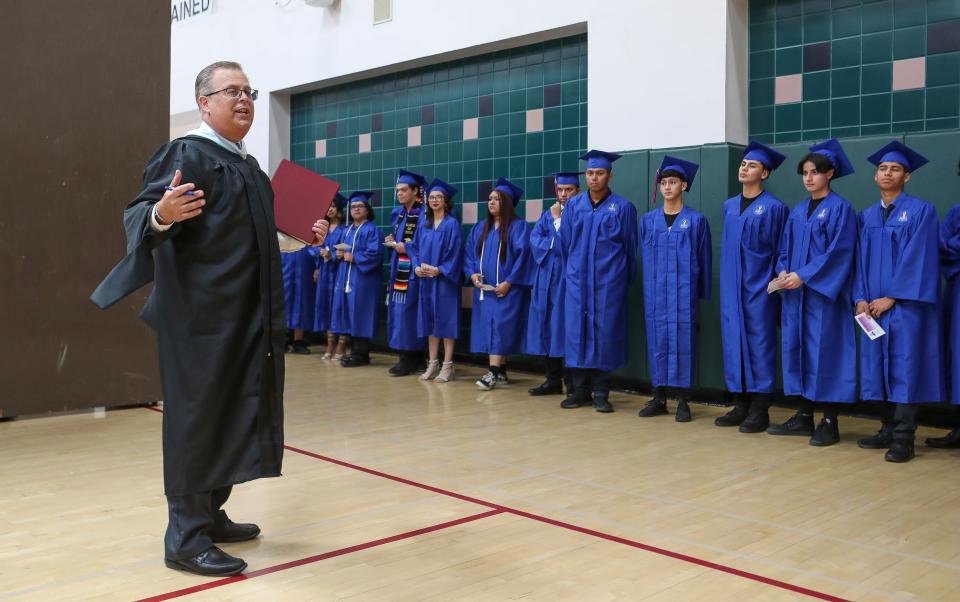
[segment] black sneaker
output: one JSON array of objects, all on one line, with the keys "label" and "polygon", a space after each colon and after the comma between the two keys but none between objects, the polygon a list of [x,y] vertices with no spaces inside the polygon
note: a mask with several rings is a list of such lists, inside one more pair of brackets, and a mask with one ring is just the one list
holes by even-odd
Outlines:
[{"label": "black sneaker", "polygon": [[369,355],[350,354],[350,355],[345,356],[340,360],[341,366],[346,368],[364,366],[371,364]]},{"label": "black sneaker", "polygon": [[685,399],[679,399],[675,415],[675,422],[690,422],[692,419],[692,414],[689,406],[689,402]]},{"label": "black sneaker", "polygon": [[769,412],[765,409],[761,411],[751,411],[743,422],[739,425],[738,429],[740,433],[757,433],[767,431],[769,424]]},{"label": "black sneaker", "polygon": [[884,458],[887,462],[900,463],[907,462],[915,456],[914,450],[914,446],[912,442],[894,440],[891,444],[890,448],[885,454]]},{"label": "black sneaker", "polygon": [[307,344],[302,340],[297,340],[292,342],[291,349],[292,353],[297,354],[310,354],[311,352]]},{"label": "black sneaker", "polygon": [[948,449],[953,449],[960,448],[960,427],[955,427],[949,434],[944,437],[928,438],[924,441],[926,445],[933,448]]},{"label": "black sneaker", "polygon": [[498,381],[497,377],[490,371],[489,371],[481,377],[481,378],[475,382],[479,389],[487,391],[491,390],[496,387]]},{"label": "black sneaker", "polygon": [[742,402],[738,402],[735,407],[725,414],[715,419],[715,425],[721,427],[740,426],[748,416],[748,407],[746,403]]},{"label": "black sneaker", "polygon": [[668,414],[667,407],[665,401],[653,398],[640,410],[638,415],[641,417],[652,417],[654,416]]},{"label": "black sneaker", "polygon": [[814,423],[812,414],[802,414],[798,412],[785,422],[779,425],[773,425],[768,428],[766,433],[773,435],[812,436],[814,431]]},{"label": "black sneaker", "polygon": [[809,443],[813,446],[817,446],[821,447],[830,446],[839,442],[839,435],[838,420],[829,418],[823,418],[811,437]]},{"label": "black sneaker", "polygon": [[561,384],[557,383],[553,383],[549,381],[547,381],[536,387],[528,389],[528,394],[532,396],[558,395],[563,394],[563,388]]},{"label": "black sneaker", "polygon": [[593,406],[596,411],[602,413],[610,413],[614,412],[614,408],[605,395],[595,395],[593,401]]},{"label": "black sneaker", "polygon": [[865,449],[886,449],[890,447],[893,440],[891,431],[882,427],[877,433],[870,437],[862,438],[858,441],[858,447]]},{"label": "black sneaker", "polygon": [[500,372],[496,378],[496,383],[499,385],[509,385],[509,378],[505,372]]}]

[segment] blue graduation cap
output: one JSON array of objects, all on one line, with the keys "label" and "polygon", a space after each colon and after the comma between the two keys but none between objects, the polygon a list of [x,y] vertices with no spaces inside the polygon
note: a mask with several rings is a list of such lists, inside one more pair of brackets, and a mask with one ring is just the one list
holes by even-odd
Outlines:
[{"label": "blue graduation cap", "polygon": [[772,148],[761,143],[751,140],[744,151],[743,160],[751,160],[760,162],[767,170],[772,171],[776,169],[782,164],[786,157]]},{"label": "blue graduation cap", "polygon": [[676,172],[682,175],[684,180],[687,184],[687,191],[691,190],[694,180],[699,169],[699,164],[674,157],[666,154],[663,159],[659,170],[658,170],[656,179],[658,184],[664,173],[668,171]]},{"label": "blue graduation cap", "polygon": [[343,211],[347,203],[347,199],[343,195],[338,192],[335,196],[333,202],[339,211]]},{"label": "blue graduation cap", "polygon": [[599,168],[612,170],[612,163],[622,157],[622,155],[593,149],[580,157],[580,159],[586,161],[587,165],[587,168]]},{"label": "blue graduation cap", "polygon": [[903,166],[907,172],[911,172],[919,168],[928,163],[928,159],[897,140],[894,140],[889,143],[867,158],[869,162],[877,166],[884,162],[896,162]]},{"label": "blue graduation cap", "polygon": [[406,184],[411,186],[420,187],[425,186],[426,182],[426,178],[419,174],[402,169],[400,169],[396,184]]},{"label": "blue graduation cap", "polygon": [[520,188],[508,180],[501,177],[496,180],[494,187],[494,189],[502,192],[508,195],[512,201],[514,207],[516,207],[524,191]]},{"label": "blue graduation cap", "polygon": [[555,185],[572,185],[579,186],[580,184],[579,180],[580,172],[554,172]]},{"label": "blue graduation cap", "polygon": [[458,191],[458,189],[448,184],[437,178],[436,178],[428,185],[426,192],[428,196],[432,191],[437,190],[443,193],[448,201],[451,201]]},{"label": "blue graduation cap", "polygon": [[851,174],[855,171],[853,166],[839,142],[835,137],[831,139],[808,148],[810,152],[822,155],[828,159],[834,168],[834,179],[846,176]]},{"label": "blue graduation cap", "polygon": [[354,191],[349,196],[349,201],[351,204],[358,201],[362,202],[370,207],[371,204],[371,200],[375,193],[371,191]]}]

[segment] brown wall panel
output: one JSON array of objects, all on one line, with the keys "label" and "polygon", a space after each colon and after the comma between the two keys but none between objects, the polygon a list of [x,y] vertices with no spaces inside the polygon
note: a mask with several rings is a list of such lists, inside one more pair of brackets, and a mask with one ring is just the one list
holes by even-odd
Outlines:
[{"label": "brown wall panel", "polygon": [[0,80],[5,84],[0,102],[0,271],[0,417],[145,402],[160,399],[154,337],[136,316],[146,297],[141,292],[103,313],[87,300],[94,287],[126,251],[120,211],[137,194],[144,163],[168,137],[169,119],[170,26],[168,3],[119,0],[5,0],[0,9],[0,35],[4,57],[0,64]]}]

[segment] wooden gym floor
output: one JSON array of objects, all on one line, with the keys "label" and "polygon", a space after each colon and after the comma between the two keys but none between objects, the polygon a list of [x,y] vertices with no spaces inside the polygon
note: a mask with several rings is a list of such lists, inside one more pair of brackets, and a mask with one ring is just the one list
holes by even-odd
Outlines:
[{"label": "wooden gym floor", "polygon": [[[694,405],[694,422],[677,425],[672,415],[642,420],[635,415],[645,398],[614,393],[615,414],[601,415],[588,408],[560,410],[561,397],[530,398],[525,390],[541,381],[540,375],[511,373],[511,386],[482,393],[473,384],[481,369],[460,367],[457,381],[444,385],[386,376],[390,357],[377,355],[373,366],[346,370],[315,355],[287,356],[285,477],[238,485],[226,508],[234,520],[259,522],[264,534],[257,541],[222,546],[250,564],[244,577],[217,580],[170,571],[162,564],[162,539],[166,518],[161,479],[160,414],[145,408],[0,423],[0,600],[507,600],[520,598],[534,600],[960,600],[960,452],[918,448],[918,458],[902,466],[883,462],[882,451],[859,450],[855,439],[875,432],[876,422],[841,417],[841,444],[828,448],[811,448],[803,438],[744,435],[711,424],[724,409]],[[942,433],[921,427],[917,439]],[[772,419],[784,420],[789,412],[776,409]]]}]

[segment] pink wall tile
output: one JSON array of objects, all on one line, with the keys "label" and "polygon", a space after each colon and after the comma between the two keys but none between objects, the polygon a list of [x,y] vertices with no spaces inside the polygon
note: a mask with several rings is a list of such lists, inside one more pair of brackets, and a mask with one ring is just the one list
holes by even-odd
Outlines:
[{"label": "pink wall tile", "polygon": [[478,138],[479,124],[478,118],[469,118],[463,120],[463,140],[470,140]]},{"label": "pink wall tile", "polygon": [[326,141],[325,139],[323,140],[316,140],[315,145],[315,158],[323,158],[327,156]]},{"label": "pink wall tile", "polygon": [[371,133],[364,133],[359,135],[359,139],[358,150],[361,153],[371,152]]},{"label": "pink wall tile", "polygon": [[421,146],[421,126],[413,126],[408,128],[407,145],[408,147],[417,146]]},{"label": "pink wall tile", "polygon": [[794,74],[792,75],[780,76],[775,79],[775,105],[799,102],[802,100],[802,74]]},{"label": "pink wall tile", "polygon": [[526,132],[539,132],[544,130],[544,113],[542,108],[537,109],[531,109],[526,112]]},{"label": "pink wall tile", "polygon": [[925,57],[919,57],[893,61],[892,91],[911,89],[921,88],[925,87]]},{"label": "pink wall tile", "polygon": [[536,222],[540,217],[543,210],[543,199],[529,199],[525,201],[525,218],[527,222]]},{"label": "pink wall tile", "polygon": [[462,224],[476,224],[478,221],[478,204],[475,202],[468,202],[462,204]]}]

